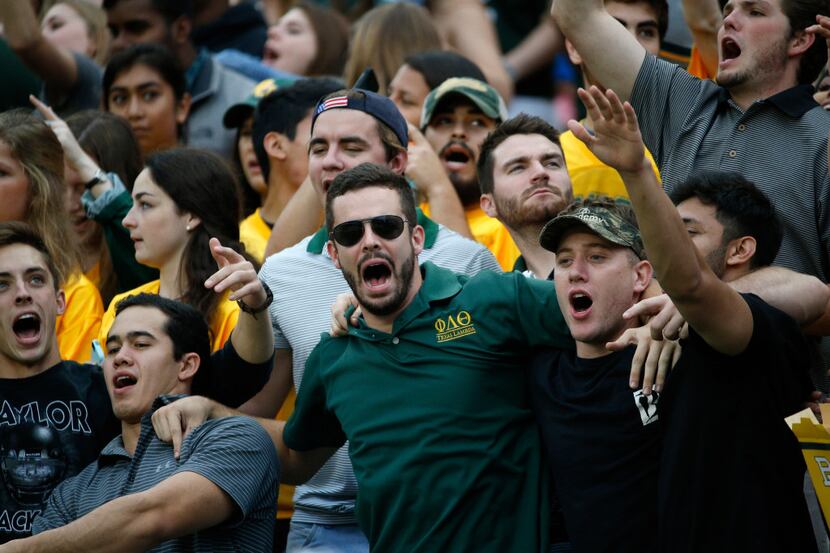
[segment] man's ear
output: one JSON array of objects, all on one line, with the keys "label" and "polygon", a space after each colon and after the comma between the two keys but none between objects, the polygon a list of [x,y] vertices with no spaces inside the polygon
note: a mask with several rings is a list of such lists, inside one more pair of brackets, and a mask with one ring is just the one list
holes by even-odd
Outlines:
[{"label": "man's ear", "polygon": [[263,139],[263,146],[268,156],[281,161],[285,161],[288,155],[287,150],[287,140],[285,136],[272,130],[271,132],[267,133]]},{"label": "man's ear", "polygon": [[487,193],[480,196],[480,206],[482,210],[489,216],[493,218],[498,218],[498,211],[497,209],[491,193]]},{"label": "man's ear", "polygon": [[411,231],[411,237],[413,245],[414,254],[417,256],[422,252],[424,248],[425,238],[425,232],[423,227],[419,225],[415,225]]},{"label": "man's ear", "polygon": [[64,290],[60,289],[56,292],[57,311],[57,315],[61,315],[64,314],[66,307],[66,299]]},{"label": "man's ear", "polygon": [[405,150],[401,150],[387,163],[388,167],[394,172],[399,174],[403,174],[406,167],[408,158],[408,154]]},{"label": "man's ear", "polygon": [[201,361],[200,356],[194,352],[190,352],[183,355],[180,361],[181,364],[178,375],[178,380],[181,382],[185,382],[193,379],[199,368]]},{"label": "man's ear", "polygon": [[814,43],[816,36],[812,33],[808,33],[804,31],[797,31],[790,40],[788,54],[791,57],[799,56],[807,52]]},{"label": "man's ear", "polygon": [[757,249],[757,243],[754,237],[748,236],[744,236],[733,240],[728,244],[725,259],[725,265],[733,267],[746,264],[748,266]]},{"label": "man's ear", "polygon": [[646,290],[652,281],[653,273],[653,268],[648,260],[640,260],[634,267],[635,274],[634,287],[635,293],[639,296]]},{"label": "man's ear", "polygon": [[337,269],[341,269],[342,268],[339,262],[339,257],[337,247],[334,243],[333,240],[329,240],[326,245],[328,253],[334,264]]},{"label": "man's ear", "polygon": [[582,61],[581,57],[571,42],[567,39],[565,39],[565,45],[568,56],[571,62],[575,65],[581,65]]}]

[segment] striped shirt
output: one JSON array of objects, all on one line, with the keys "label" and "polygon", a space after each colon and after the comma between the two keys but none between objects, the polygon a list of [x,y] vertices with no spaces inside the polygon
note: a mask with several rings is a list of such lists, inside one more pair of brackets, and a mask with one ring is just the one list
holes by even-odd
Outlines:
[{"label": "striped shirt", "polygon": [[208,421],[194,429],[182,444],[180,459],[175,461],[171,445],[159,441],[153,429],[150,417],[156,409],[174,400],[180,396],[157,397],[151,411],[142,418],[141,431],[134,455],[130,455],[125,448],[121,436],[116,437],[100,453],[99,458],[75,477],[65,481],[51,494],[46,510],[33,523],[33,534],[63,526],[116,498],[150,489],[173,475],[184,472],[196,473],[208,479],[229,495],[237,507],[231,519],[220,525],[159,544],[149,551],[162,553],[184,551],[211,552],[271,551],[278,479],[278,463],[273,443],[260,424],[246,417],[232,417]]},{"label": "striped shirt", "polygon": [[757,101],[744,112],[734,103],[725,89],[710,81],[701,81],[674,65],[646,55],[631,96],[631,102],[638,114],[645,144],[653,153],[662,173],[664,189],[669,193],[693,172],[703,170],[723,170],[741,173],[769,197],[783,223],[784,239],[774,264],[803,273],[814,275],[827,283],[830,272],[830,182],[828,178],[828,132],[830,128],[830,114],[819,107],[812,97],[812,87],[805,85],[797,86],[764,100]]},{"label": "striped shirt", "polygon": [[[340,270],[336,268],[326,252],[327,232],[324,228],[298,244],[268,258],[262,268],[260,275],[275,293],[270,312],[277,349],[292,349],[294,386],[298,392],[302,381],[306,360],[319,341],[321,334],[328,332],[331,318],[331,305],[339,294],[351,291]],[[298,486],[295,495],[295,510],[292,520],[299,522],[325,524],[358,524],[354,514],[357,485],[349,458],[347,442],[334,455],[306,485]],[[425,248],[419,256],[419,262],[429,261],[455,272],[472,275],[484,270],[501,271],[497,261],[485,247],[463,237],[425,217],[419,210],[418,223],[425,228]]]}]

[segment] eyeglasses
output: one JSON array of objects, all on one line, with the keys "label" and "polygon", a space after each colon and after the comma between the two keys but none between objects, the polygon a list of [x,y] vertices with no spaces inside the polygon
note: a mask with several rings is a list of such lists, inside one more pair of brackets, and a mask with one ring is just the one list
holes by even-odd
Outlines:
[{"label": "eyeglasses", "polygon": [[369,223],[374,234],[385,240],[392,240],[397,238],[402,234],[404,227],[408,222],[399,216],[393,215],[382,215],[367,219],[348,221],[335,226],[330,233],[330,237],[339,244],[345,247],[350,247],[355,245],[361,240],[364,235],[365,229],[365,223]]}]

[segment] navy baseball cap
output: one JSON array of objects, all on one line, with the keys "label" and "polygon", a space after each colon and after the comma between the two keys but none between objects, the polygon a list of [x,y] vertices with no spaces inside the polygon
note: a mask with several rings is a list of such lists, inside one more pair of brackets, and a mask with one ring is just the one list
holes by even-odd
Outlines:
[{"label": "navy baseball cap", "polygon": [[321,99],[315,109],[312,121],[312,132],[319,114],[332,109],[350,109],[364,112],[386,124],[394,133],[404,148],[408,147],[408,129],[406,121],[392,101],[386,97],[371,91],[360,89],[350,89],[339,95]]}]

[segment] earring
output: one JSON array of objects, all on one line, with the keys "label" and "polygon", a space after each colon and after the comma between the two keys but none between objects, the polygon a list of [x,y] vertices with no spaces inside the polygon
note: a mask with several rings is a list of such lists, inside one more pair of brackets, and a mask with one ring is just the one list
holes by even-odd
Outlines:
[{"label": "earring", "polygon": [[186,230],[187,232],[191,231],[191,226],[189,225],[186,226]]}]

